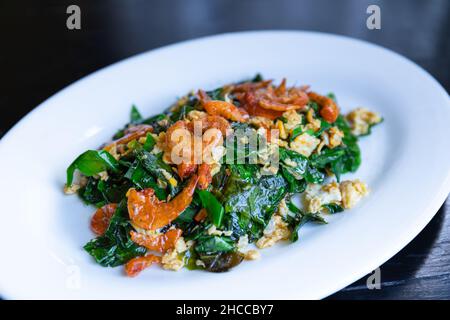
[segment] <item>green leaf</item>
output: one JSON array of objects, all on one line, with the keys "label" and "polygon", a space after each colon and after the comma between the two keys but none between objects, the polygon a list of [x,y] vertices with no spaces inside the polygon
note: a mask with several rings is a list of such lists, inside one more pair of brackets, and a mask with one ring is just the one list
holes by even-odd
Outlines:
[{"label": "green leaf", "polygon": [[[301,176],[305,174],[308,168],[308,158],[294,151],[283,148],[279,148],[279,151],[280,159],[282,163],[288,171],[292,172],[294,175]],[[285,160],[290,160],[297,164],[295,165],[297,166],[293,167],[284,164]]]},{"label": "green leaf", "polygon": [[224,100],[223,91],[223,89],[224,88],[220,87],[213,90],[205,92],[212,100]]},{"label": "green leaf", "polygon": [[298,233],[301,227],[308,222],[315,222],[321,224],[326,224],[327,222],[319,214],[315,213],[305,213],[293,204],[289,198],[287,204],[289,210],[295,214],[294,216],[288,215],[286,219],[288,224],[291,229],[291,235],[290,240],[295,243],[298,239]]},{"label": "green leaf", "polygon": [[201,208],[200,203],[199,196],[195,193],[192,201],[188,207],[174,220],[174,224],[183,229],[183,234],[185,237],[187,233],[191,233],[186,229],[189,229],[189,224],[194,223],[195,223],[194,218],[200,209]]},{"label": "green leaf", "polygon": [[212,193],[208,191],[204,190],[197,190],[198,194],[200,198],[203,208],[205,208],[208,214],[208,216],[212,222],[216,227],[220,227],[222,223],[224,212],[224,208]]},{"label": "green leaf", "polygon": [[234,250],[235,246],[234,242],[231,238],[227,237],[217,236],[203,236],[196,240],[198,241],[195,246],[195,250],[197,253],[202,255],[207,254],[213,254],[221,252],[229,252]]},{"label": "green leaf", "polygon": [[80,189],[78,193],[79,195],[85,203],[95,205],[100,204],[105,201],[104,200],[103,194],[99,191],[97,187],[98,183],[99,180],[89,177],[87,183],[84,187]]},{"label": "green leaf", "polygon": [[165,190],[158,185],[156,179],[146,170],[143,167],[137,159],[129,168],[127,172],[125,173],[124,177],[130,180],[138,189],[142,189],[151,188],[155,191],[155,195],[157,196],[159,200],[164,200],[167,198],[167,194]]},{"label": "green leaf", "polygon": [[72,185],[73,181],[73,176],[76,169],[86,176],[92,176],[99,173],[107,170],[118,171],[118,163],[116,159],[110,154],[106,151],[102,150],[88,150],[76,158],[68,168],[67,171],[67,184],[68,186]]},{"label": "green leaf", "polygon": [[156,141],[153,136],[149,133],[148,133],[146,137],[146,140],[143,146],[144,150],[149,151],[151,151],[155,145],[156,143]]},{"label": "green leaf", "polygon": [[303,179],[297,180],[285,166],[281,166],[281,173],[287,182],[289,186],[288,191],[291,193],[301,193],[305,191],[307,185],[305,180]]},{"label": "green leaf", "polygon": [[331,128],[332,126],[332,124],[331,124],[326,121],[322,119],[320,119],[321,123],[321,126],[319,130],[313,133],[313,136],[318,137],[325,131]]},{"label": "green leaf", "polygon": [[355,172],[359,167],[361,163],[361,154],[360,149],[358,145],[358,138],[351,133],[351,129],[349,125],[343,116],[339,115],[335,123],[335,124],[344,134],[343,140],[343,145],[344,155],[330,163],[330,167],[339,182],[341,174],[349,172]]},{"label": "green leaf", "polygon": [[327,209],[328,213],[332,214],[344,211],[343,207],[337,204],[329,203],[331,204],[326,204],[322,206],[323,208]]},{"label": "green leaf", "polygon": [[264,229],[273,214],[277,209],[280,202],[286,194],[288,186],[284,178],[280,175],[275,175],[263,176],[259,179],[249,180],[243,179],[236,171],[232,170],[228,178],[219,201],[223,204],[225,211],[223,225],[225,230],[231,230],[236,237],[247,234],[250,241],[256,240],[261,236]]},{"label": "green leaf", "polygon": [[337,148],[329,149],[328,148],[321,150],[323,151],[319,154],[314,154],[310,157],[310,161],[313,166],[321,168],[324,168],[329,164],[337,160],[345,155],[346,153],[345,149],[341,147],[335,147]]},{"label": "green leaf", "polygon": [[260,82],[264,80],[263,76],[259,73],[257,73],[253,79],[252,78],[251,82]]},{"label": "green leaf", "polygon": [[294,139],[297,137],[303,133],[303,129],[302,126],[299,126],[293,129],[291,134],[290,141],[296,140]]},{"label": "green leaf", "polygon": [[141,123],[151,125],[153,129],[153,133],[158,134],[162,132],[167,130],[169,125],[170,125],[170,118],[165,114],[159,114],[154,116],[153,116],[146,119],[141,122]]},{"label": "green leaf", "polygon": [[135,105],[133,105],[131,109],[130,116],[130,123],[135,124],[141,123],[143,119],[140,113]]},{"label": "green leaf", "polygon": [[195,109],[191,106],[187,105],[184,105],[180,107],[179,108],[177,111],[173,112],[171,116],[170,117],[171,121],[176,122],[176,121],[185,119],[188,113],[194,110]]},{"label": "green leaf", "polygon": [[199,257],[201,261],[203,261],[205,265],[205,270],[207,271],[216,273],[221,272],[225,272],[241,263],[244,258],[243,254],[233,251],[231,252],[222,252],[217,254],[211,255],[202,255]]},{"label": "green leaf", "polygon": [[335,103],[337,103],[337,99],[334,93],[332,92],[331,92],[327,94],[327,97],[331,98]]}]

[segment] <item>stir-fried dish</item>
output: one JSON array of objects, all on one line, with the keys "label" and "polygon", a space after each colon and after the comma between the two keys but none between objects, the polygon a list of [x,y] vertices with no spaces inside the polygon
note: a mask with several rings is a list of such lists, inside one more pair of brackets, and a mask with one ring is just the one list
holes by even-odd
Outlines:
[{"label": "stir-fried dish", "polygon": [[167,270],[200,269],[212,272],[225,272],[243,261],[260,258],[260,249],[269,247],[280,241],[298,241],[300,227],[309,222],[325,224],[326,215],[334,214],[353,207],[368,194],[368,188],[364,182],[357,180],[343,180],[343,174],[357,171],[361,161],[358,137],[370,134],[372,127],[383,120],[379,115],[364,108],[359,108],[345,115],[341,114],[335,94],[321,94],[313,91],[307,86],[288,86],[285,79],[277,84],[258,75],[252,80],[226,85],[211,91],[198,90],[181,98],[165,112],[145,119],[134,105],[132,109],[130,122],[113,136],[112,140],[98,149],[85,151],[68,167],[65,193],[70,194],[77,193],[85,203],[96,206],[90,225],[96,236],[83,247],[101,266],[110,267],[124,265],[127,276],[135,276],[154,263]]}]

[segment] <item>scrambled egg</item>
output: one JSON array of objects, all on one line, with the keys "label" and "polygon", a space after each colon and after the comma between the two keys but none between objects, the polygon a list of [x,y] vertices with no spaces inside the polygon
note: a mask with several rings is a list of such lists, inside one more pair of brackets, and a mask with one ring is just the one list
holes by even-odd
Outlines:
[{"label": "scrambled egg", "polygon": [[184,265],[183,259],[179,257],[177,250],[176,249],[174,250],[170,250],[165,253],[162,257],[161,263],[163,268],[167,270],[177,271],[181,269]]},{"label": "scrambled egg", "polygon": [[342,144],[342,138],[344,137],[344,133],[338,128],[334,126],[327,131],[328,141],[327,146],[330,148],[334,148]]},{"label": "scrambled egg", "polygon": [[192,110],[194,111],[190,111],[187,115],[187,119],[191,121],[194,121],[199,120],[207,116],[207,113],[202,111]]},{"label": "scrambled egg", "polygon": [[298,112],[294,110],[290,110],[283,113],[283,117],[286,119],[286,123],[284,123],[284,128],[289,132],[300,125],[301,125],[302,121],[302,115],[298,113]]},{"label": "scrambled egg", "polygon": [[226,236],[230,236],[232,235],[232,231],[231,230],[227,230],[223,231],[216,228],[217,227],[213,225],[207,229],[207,234],[210,235],[220,236],[224,235]]},{"label": "scrambled egg", "polygon": [[362,198],[368,194],[368,189],[365,183],[358,180],[353,181],[344,181],[339,184],[335,182],[330,183],[326,185],[312,184],[308,184],[304,197],[304,205],[307,211],[307,212],[316,213],[321,211],[323,205],[330,204],[337,204],[346,209],[353,208]]},{"label": "scrambled egg", "polygon": [[310,108],[306,114],[306,118],[308,122],[308,123],[305,127],[306,130],[311,129],[314,131],[318,131],[321,127],[321,121],[318,119],[314,118],[314,110]]},{"label": "scrambled egg", "polygon": [[255,243],[258,248],[265,248],[273,246],[277,242],[281,240],[285,240],[289,238],[290,234],[290,231],[286,222],[285,223],[280,215],[275,214],[271,219],[269,223],[265,229],[262,237]]},{"label": "scrambled egg", "polygon": [[303,155],[304,156],[309,157],[319,144],[321,140],[305,132],[298,136],[292,141],[290,143],[290,149],[299,153]]},{"label": "scrambled egg", "polygon": [[245,253],[244,254],[244,259],[247,260],[256,260],[260,258],[260,252],[257,250],[250,250]]},{"label": "scrambled egg", "polygon": [[273,122],[269,119],[264,117],[256,116],[252,117],[250,117],[249,122],[249,124],[253,125],[259,128],[268,128],[272,127]]},{"label": "scrambled egg", "polygon": [[365,108],[357,108],[349,113],[346,118],[350,124],[353,134],[358,136],[368,134],[371,126],[376,124],[382,121],[382,118],[376,113],[369,110]]},{"label": "scrambled egg", "polygon": [[340,191],[339,184],[335,182],[325,185],[313,184],[309,184],[305,192],[304,199],[306,211],[312,213],[316,213],[321,210],[323,205],[333,203],[339,204],[342,200]]},{"label": "scrambled egg", "polygon": [[342,206],[347,209],[354,207],[363,197],[367,195],[369,191],[365,183],[364,183],[359,180],[352,181],[343,181],[339,187],[341,192],[342,198]]}]

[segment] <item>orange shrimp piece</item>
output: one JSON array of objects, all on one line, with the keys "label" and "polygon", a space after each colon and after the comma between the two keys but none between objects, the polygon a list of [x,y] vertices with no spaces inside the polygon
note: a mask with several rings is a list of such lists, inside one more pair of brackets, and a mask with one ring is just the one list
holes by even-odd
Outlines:
[{"label": "orange shrimp piece", "polygon": [[339,109],[337,105],[331,98],[324,96],[318,94],[314,92],[309,92],[308,95],[311,100],[317,103],[320,107],[319,112],[320,116],[326,120],[327,122],[331,123],[335,122],[339,114]]},{"label": "orange shrimp piece", "polygon": [[245,113],[241,113],[240,109],[233,104],[225,101],[217,100],[211,100],[209,96],[203,90],[199,90],[198,95],[200,99],[201,104],[208,114],[215,116],[221,116],[227,119],[234,121],[243,122],[247,121],[248,118]]},{"label": "orange shrimp piece", "polygon": [[[194,131],[194,126],[197,125],[200,127],[202,133],[211,128],[219,130],[224,138],[229,132],[230,124],[225,118],[216,115],[214,116],[207,116],[199,120],[190,122],[183,120],[179,120],[168,129],[166,133],[166,147],[165,152],[170,154],[173,148],[181,142],[181,135],[180,139],[176,139],[175,133],[179,130],[187,130],[191,136],[190,147],[192,152],[190,162],[186,162],[184,161],[177,165],[178,176],[183,179],[195,173],[198,167],[194,160],[194,139],[193,135]],[[203,168],[200,180],[204,181],[209,179],[206,174],[207,172],[205,168]],[[206,182],[202,182],[201,186],[207,186]],[[202,149],[206,149],[204,145]],[[212,143],[211,141],[207,143]]]},{"label": "orange shrimp piece", "polygon": [[154,255],[148,255],[134,258],[129,261],[125,264],[125,272],[129,277],[133,277],[137,276],[140,272],[149,267],[153,264],[156,263],[160,263],[161,261],[161,257]]},{"label": "orange shrimp piece", "polygon": [[[200,121],[201,125],[202,133],[211,128],[214,128],[220,131],[224,137],[228,134],[227,130],[232,126],[230,124],[224,117],[216,115],[211,115],[213,116],[208,116],[196,121]],[[194,132],[194,125],[195,121],[188,123],[188,127],[191,132]]]},{"label": "orange shrimp piece", "polygon": [[114,203],[110,203],[103,206],[97,210],[94,214],[91,219],[91,228],[94,233],[98,235],[103,235],[106,231],[109,225],[111,218],[116,210],[118,204]]},{"label": "orange shrimp piece", "polygon": [[264,85],[257,86],[253,83],[245,84],[240,85],[239,91],[235,89],[236,95],[240,102],[242,107],[251,115],[256,116],[261,116],[273,120],[281,116],[285,111],[296,110],[304,108],[309,99],[305,91],[305,87],[293,87],[288,89],[286,86],[286,79],[284,79],[278,87],[274,87],[270,82],[264,82]]},{"label": "orange shrimp piece", "polygon": [[260,98],[259,104],[262,108],[278,111],[284,111],[295,110],[303,108],[309,100],[307,94],[304,92],[303,87],[297,88],[293,87],[287,90],[286,85],[286,79],[283,79],[282,83],[276,88],[270,86],[264,91],[261,90],[257,92]]},{"label": "orange shrimp piece", "polygon": [[117,140],[114,141],[103,148],[104,149],[102,150],[109,151],[114,147],[118,145],[126,144],[134,140],[136,140],[147,135],[147,133],[153,132],[153,130],[152,126],[144,124],[140,125],[139,125],[128,128],[125,132],[125,135]]},{"label": "orange shrimp piece", "polygon": [[243,92],[254,91],[259,89],[266,88],[272,83],[272,80],[263,80],[265,81],[255,82],[247,82],[235,85],[232,88],[232,92]]},{"label": "orange shrimp piece", "polygon": [[182,162],[177,167],[177,172],[180,178],[183,179],[184,179],[195,173],[196,169],[197,169],[197,165],[192,163],[188,163]]},{"label": "orange shrimp piece", "polygon": [[198,182],[198,175],[193,175],[184,189],[176,196],[172,200],[168,202],[161,201],[156,197],[153,189],[149,188],[139,191],[131,188],[128,193],[128,201],[127,203],[128,211],[131,221],[138,227],[147,230],[156,230],[165,226],[175,219],[188,207],[192,200],[194,192]]},{"label": "orange shrimp piece", "polygon": [[207,215],[207,212],[205,208],[203,208],[194,216],[194,220],[197,222],[200,222],[206,219]]},{"label": "orange shrimp piece", "polygon": [[166,151],[171,151],[179,142],[180,144],[181,139],[175,139],[174,134],[179,130],[188,130],[192,137],[194,130],[194,126],[199,124],[202,133],[211,128],[218,129],[224,137],[227,135],[230,125],[228,121],[224,118],[216,115],[217,116],[207,116],[201,119],[190,122],[185,120],[180,120],[176,122],[171,126],[167,129],[165,137],[166,141]]},{"label": "orange shrimp piece", "polygon": [[175,248],[176,243],[180,237],[182,233],[182,229],[170,229],[166,233],[155,236],[151,236],[133,231],[130,232],[131,238],[133,242],[150,250],[160,252],[162,253],[168,250]]},{"label": "orange shrimp piece", "polygon": [[198,178],[199,176],[198,184],[198,188],[202,190],[206,189],[212,181],[211,169],[209,165],[207,163],[203,163],[199,166],[198,171]]},{"label": "orange shrimp piece", "polygon": [[267,118],[273,120],[281,116],[285,111],[277,111],[264,108],[261,107],[255,93],[251,91],[245,93],[238,96],[238,98],[240,101],[241,105],[243,105],[245,109],[250,115],[255,116],[259,116]]}]

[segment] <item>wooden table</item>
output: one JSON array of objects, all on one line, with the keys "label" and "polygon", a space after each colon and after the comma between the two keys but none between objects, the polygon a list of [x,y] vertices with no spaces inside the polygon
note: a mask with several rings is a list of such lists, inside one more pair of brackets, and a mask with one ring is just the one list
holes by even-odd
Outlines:
[{"label": "wooden table", "polygon": [[[277,29],[313,30],[347,35],[382,45],[408,57],[426,69],[449,91],[450,83],[450,1],[444,0],[422,1],[340,1],[254,0],[238,1],[220,0],[110,1],[45,0],[41,1],[5,1],[0,4],[0,39],[1,95],[0,137],[23,116],[48,97],[74,81],[100,68],[132,55],[175,42],[212,34],[244,30]],[[431,222],[414,241],[381,267],[381,290],[367,290],[365,277],[329,298],[337,299],[450,299],[450,211],[448,205],[444,205]],[[366,28],[367,6],[375,2],[381,7],[381,30],[370,30]],[[66,7],[71,4],[77,4],[81,9],[81,30],[68,30],[66,26]]]}]

